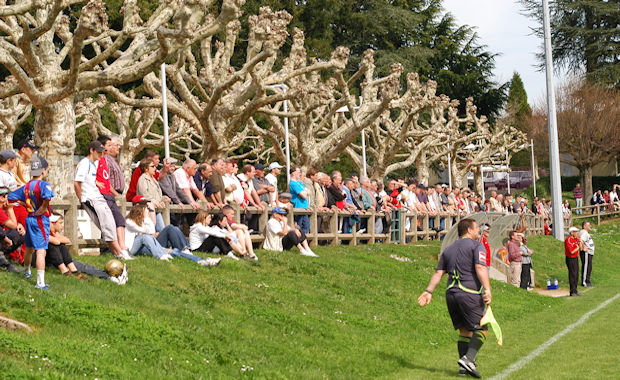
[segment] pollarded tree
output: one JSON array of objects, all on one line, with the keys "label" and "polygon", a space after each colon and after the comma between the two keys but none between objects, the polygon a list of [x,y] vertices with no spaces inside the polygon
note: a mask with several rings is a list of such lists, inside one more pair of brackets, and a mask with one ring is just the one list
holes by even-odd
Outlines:
[{"label": "pollarded tree", "polygon": [[[198,46],[184,49],[177,54],[175,63],[166,66],[166,73],[171,85],[167,92],[168,107],[173,113],[187,121],[194,131],[191,139],[202,146],[201,156],[204,160],[218,156],[227,156],[248,139],[256,139],[252,134],[252,128],[246,128],[253,115],[261,108],[288,99],[292,99],[316,90],[290,86],[290,90],[285,92],[274,92],[270,87],[274,85],[290,83],[295,78],[315,71],[344,68],[349,50],[342,48],[335,49],[330,60],[298,65],[290,64],[297,61],[297,50],[293,49],[281,68],[277,69],[278,52],[288,36],[287,27],[291,17],[286,11],[274,12],[267,7],[262,7],[259,14],[249,17],[249,36],[244,65],[236,69],[231,62],[241,25],[236,19],[227,25],[224,41],[205,38]],[[139,107],[158,107],[161,103],[161,87],[156,74],[149,74],[143,79],[144,87],[151,99],[127,99],[118,89],[110,88],[106,90],[122,102]],[[303,47],[303,33],[295,30],[295,44]]]},{"label": "pollarded tree", "polygon": [[[260,108],[258,112],[270,124],[264,129],[255,124],[251,126],[255,133],[263,136],[272,143],[276,156],[283,160],[285,155],[282,146],[285,136],[284,118],[288,117],[290,123],[289,134],[293,153],[291,158],[296,164],[307,167],[321,168],[340,154],[350,145],[363,129],[371,125],[399,99],[400,77],[402,73],[402,65],[394,64],[390,75],[378,79],[374,77],[374,64],[373,51],[367,50],[358,71],[346,80],[343,74],[344,67],[335,68],[327,79],[323,79],[319,73],[315,71],[292,78],[284,82],[288,88],[287,92],[296,91],[301,95],[288,100],[286,112],[282,102]],[[290,65],[303,70],[306,65],[306,57],[301,38],[297,37],[290,54],[296,54],[296,59],[286,61],[284,65]],[[357,107],[353,91],[361,87],[361,104]],[[279,88],[273,92],[284,94],[283,90]]]},{"label": "pollarded tree", "polygon": [[[0,132],[2,136],[0,140],[0,149],[13,149],[13,135],[17,129],[30,115],[32,110],[32,106],[24,94],[17,94],[0,100]],[[6,86],[16,82],[15,78],[11,76],[6,78],[3,84]]]},{"label": "pollarded tree", "polygon": [[[367,139],[366,150],[372,164],[368,168],[368,176],[372,178],[381,179],[393,172],[411,166],[419,160],[431,146],[444,145],[450,139],[445,128],[446,124],[443,115],[444,111],[450,103],[449,98],[444,95],[436,96],[436,85],[435,81],[428,81],[425,85],[420,84],[418,73],[407,73],[407,91],[400,99],[393,101],[391,110],[386,110],[366,131]],[[363,166],[362,157],[362,145],[353,143],[347,149],[348,154],[358,167],[361,172]]]},{"label": "pollarded tree", "polygon": [[[243,0],[186,0],[162,0],[148,20],[142,20],[138,12],[137,0],[125,0],[123,4],[123,24],[120,30],[111,29],[107,22],[106,6],[102,0],[26,0],[8,4],[4,0],[0,6],[0,29],[4,35],[0,42],[0,65],[18,80],[15,85],[3,86],[0,99],[24,93],[35,108],[35,138],[42,147],[42,153],[52,163],[50,181],[60,196],[72,193],[73,159],[76,123],[74,105],[83,96],[107,86],[116,86],[141,79],[180,49],[220,32],[232,20],[238,18]],[[210,12],[217,5],[220,13],[216,19]]]}]

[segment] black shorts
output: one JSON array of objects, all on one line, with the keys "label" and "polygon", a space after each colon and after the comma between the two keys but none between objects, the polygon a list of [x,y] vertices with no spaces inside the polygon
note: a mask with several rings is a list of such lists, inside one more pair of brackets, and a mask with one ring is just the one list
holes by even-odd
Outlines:
[{"label": "black shorts", "polygon": [[46,265],[58,267],[61,263],[67,265],[73,262],[72,258],[70,254],[66,245],[62,244],[58,245],[54,245],[50,243],[48,246],[48,249],[45,258]]},{"label": "black shorts", "polygon": [[486,310],[486,306],[480,294],[472,294],[457,289],[446,292],[446,301],[449,313],[455,329],[459,329],[463,328],[468,331],[485,330],[489,329],[486,325],[481,327],[479,323]]},{"label": "black shorts", "polygon": [[115,223],[117,227],[125,227],[125,219],[121,213],[116,203],[115,198],[113,195],[109,194],[102,194],[112,213]]}]

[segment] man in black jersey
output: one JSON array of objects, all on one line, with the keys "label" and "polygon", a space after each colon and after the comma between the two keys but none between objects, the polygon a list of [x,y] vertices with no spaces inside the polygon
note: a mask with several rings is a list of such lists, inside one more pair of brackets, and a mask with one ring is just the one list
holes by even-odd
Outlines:
[{"label": "man in black jersey", "polygon": [[476,354],[483,344],[488,334],[487,326],[480,326],[480,321],[492,299],[486,259],[487,252],[483,245],[478,241],[479,231],[477,223],[472,219],[463,219],[457,224],[459,239],[445,250],[440,258],[436,271],[431,278],[426,290],[419,296],[418,302],[421,307],[429,304],[432,298],[432,293],[445,273],[449,275],[446,293],[446,303],[455,329],[459,330],[458,348],[459,356],[458,364],[461,368],[458,374],[468,374],[477,378],[481,377],[476,368],[475,362]]}]

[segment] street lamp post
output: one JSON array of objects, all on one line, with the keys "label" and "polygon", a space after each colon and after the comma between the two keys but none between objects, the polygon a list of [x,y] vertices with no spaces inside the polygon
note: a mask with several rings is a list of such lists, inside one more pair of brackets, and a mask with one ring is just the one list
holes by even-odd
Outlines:
[{"label": "street lamp post", "polygon": [[534,148],[533,139],[531,139],[531,145],[530,143],[531,149],[531,168],[533,184],[534,192],[534,197],[538,196],[537,195],[536,184],[536,178],[534,152]]},{"label": "street lamp post", "polygon": [[[289,121],[288,116],[284,116],[285,140],[286,169],[287,183],[287,189],[290,182],[290,156],[289,133]],[[271,88],[280,89],[286,94],[288,87],[286,84],[276,84],[268,86]],[[283,104],[283,109],[285,114],[288,113],[288,106],[286,98]]]},{"label": "street lamp post", "polygon": [[168,114],[167,103],[167,89],[166,80],[165,63],[162,63],[160,73],[161,81],[162,103],[162,112],[164,140],[165,158],[170,158],[169,137]]},{"label": "street lamp post", "polygon": [[545,51],[546,73],[547,95],[548,123],[550,161],[551,179],[551,191],[553,219],[553,236],[558,240],[564,240],[564,223],[561,211],[562,198],[559,152],[555,97],[553,82],[552,47],[551,44],[551,32],[549,16],[549,7],[548,0],[543,0],[543,12],[544,34]]}]

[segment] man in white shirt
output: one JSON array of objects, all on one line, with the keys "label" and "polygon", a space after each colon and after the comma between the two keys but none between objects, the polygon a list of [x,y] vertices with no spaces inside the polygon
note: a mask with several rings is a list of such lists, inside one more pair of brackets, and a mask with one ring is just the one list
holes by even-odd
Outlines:
[{"label": "man in white shirt", "polygon": [[17,156],[15,152],[7,149],[0,152],[0,187],[5,187],[12,191],[18,188],[18,185],[15,177],[13,171],[17,163]]},{"label": "man in white shirt", "polygon": [[226,162],[226,173],[222,178],[224,183],[226,196],[225,197],[226,201],[230,204],[234,202],[244,207],[248,205],[244,201],[244,195],[245,191],[236,175],[237,175],[238,167],[236,161],[230,160]]},{"label": "man in white shirt", "polygon": [[281,172],[282,166],[277,162],[273,162],[268,166],[269,173],[265,177],[270,184],[270,185],[274,187],[276,191],[271,193],[271,205],[274,206],[277,204],[278,196],[277,177]]},{"label": "man in white shirt", "polygon": [[579,234],[580,238],[580,256],[582,265],[581,280],[582,278],[581,284],[585,287],[591,287],[593,286],[590,280],[591,275],[593,258],[595,247],[594,241],[589,233],[591,227],[590,222],[582,222],[582,229]]},{"label": "man in white shirt", "polygon": [[280,207],[274,207],[272,211],[272,216],[267,223],[265,231],[266,236],[264,241],[263,248],[267,250],[276,251],[280,252],[284,250],[290,250],[292,247],[297,246],[301,255],[313,257],[318,257],[308,246],[306,235],[298,229],[289,227],[287,223],[287,211]]},{"label": "man in white shirt", "polygon": [[118,241],[115,221],[112,213],[105,199],[99,190],[99,185],[96,181],[96,176],[98,161],[101,157],[105,149],[99,141],[96,140],[90,143],[89,150],[89,155],[81,160],[78,164],[76,171],[74,182],[75,191],[85,210],[98,228],[101,230],[102,237],[106,242],[113,253],[117,258],[128,260],[132,259],[128,253],[127,248],[122,248]]},{"label": "man in white shirt", "polygon": [[206,199],[201,191],[197,187],[194,181],[193,177],[196,173],[197,169],[197,165],[196,161],[192,159],[188,159],[183,163],[182,167],[178,169],[173,173],[178,187],[185,193],[190,202],[191,207],[196,210],[200,208],[200,204],[194,200],[194,195],[198,199]]}]

